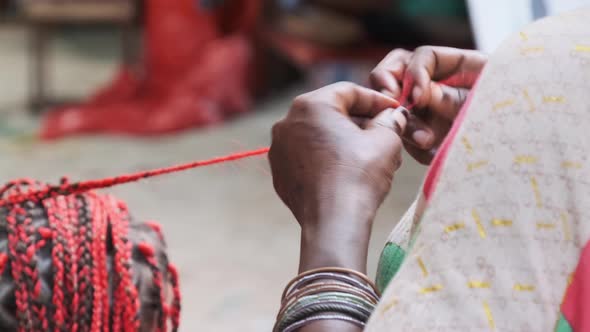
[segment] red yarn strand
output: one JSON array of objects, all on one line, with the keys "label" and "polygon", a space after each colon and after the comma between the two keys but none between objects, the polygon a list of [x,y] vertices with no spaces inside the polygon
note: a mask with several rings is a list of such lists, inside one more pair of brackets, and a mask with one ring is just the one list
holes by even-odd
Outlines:
[{"label": "red yarn strand", "polygon": [[54,186],[43,188],[39,190],[24,194],[20,193],[12,195],[0,200],[0,207],[12,204],[16,204],[30,200],[35,201],[54,196],[65,195],[87,192],[91,190],[107,188],[122,184],[138,181],[144,179],[182,171],[211,165],[224,163],[237,160],[265,154],[271,149],[266,147],[260,149],[242,152],[220,157],[199,161],[158,169],[142,172],[117,176],[117,177],[86,181],[71,184],[66,182],[59,186]]}]

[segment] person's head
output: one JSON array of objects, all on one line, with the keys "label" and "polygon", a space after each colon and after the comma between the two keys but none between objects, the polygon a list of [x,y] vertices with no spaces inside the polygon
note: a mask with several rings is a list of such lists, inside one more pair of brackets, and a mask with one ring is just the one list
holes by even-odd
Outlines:
[{"label": "person's head", "polygon": [[87,192],[78,194],[50,195],[40,200],[38,195],[31,195],[31,200],[11,201],[12,196],[47,190],[51,187],[29,180],[19,180],[0,188],[0,331],[139,331],[144,332],[165,331],[171,322],[173,330],[177,330],[180,311],[180,299],[177,270],[169,264],[165,249],[165,242],[158,226],[152,223],[137,223],[132,220],[124,203],[110,196]]}]

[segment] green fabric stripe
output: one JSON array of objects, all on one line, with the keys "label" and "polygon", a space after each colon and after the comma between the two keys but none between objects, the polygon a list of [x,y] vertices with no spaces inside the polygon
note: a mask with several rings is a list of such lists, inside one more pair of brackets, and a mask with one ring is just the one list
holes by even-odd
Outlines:
[{"label": "green fabric stripe", "polygon": [[377,272],[376,285],[379,291],[382,293],[390,281],[395,275],[399,269],[406,255],[406,253],[402,248],[397,245],[390,242],[386,244],[386,245],[381,254]]},{"label": "green fabric stripe", "polygon": [[573,332],[573,330],[570,325],[562,314],[560,312],[560,316],[555,328],[555,332]]}]

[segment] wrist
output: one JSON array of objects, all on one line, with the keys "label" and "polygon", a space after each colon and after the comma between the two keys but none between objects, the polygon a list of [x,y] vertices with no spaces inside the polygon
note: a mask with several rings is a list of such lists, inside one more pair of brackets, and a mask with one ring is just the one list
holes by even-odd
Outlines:
[{"label": "wrist", "polygon": [[[373,216],[368,217],[353,217],[350,215],[339,218],[331,217],[311,223],[303,224],[301,235],[301,256],[299,268],[300,272],[325,266],[349,268],[365,273],[368,248],[371,234]],[[355,218],[361,218],[364,220],[359,220]]]},{"label": "wrist", "polygon": [[301,240],[301,247],[300,272],[321,267],[342,267],[356,270],[365,273],[366,269],[367,254],[372,226],[380,201],[370,190],[365,190],[357,186],[346,189],[340,185],[339,190],[330,190],[329,194],[321,193],[311,196],[307,196],[309,204],[304,208],[299,216],[298,221],[302,227]]},{"label": "wrist", "polygon": [[337,190],[329,189],[329,192],[320,192],[315,195],[308,195],[305,203],[298,220],[301,225],[315,231],[320,230],[323,228],[341,227],[346,224],[348,227],[371,228],[372,222],[383,199],[380,199],[369,190],[358,189],[358,186],[340,186]]}]

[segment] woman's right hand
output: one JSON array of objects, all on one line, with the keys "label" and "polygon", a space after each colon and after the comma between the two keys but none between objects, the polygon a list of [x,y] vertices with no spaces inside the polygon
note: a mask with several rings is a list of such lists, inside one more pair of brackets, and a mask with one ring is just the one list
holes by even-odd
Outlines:
[{"label": "woman's right hand", "polygon": [[464,103],[469,92],[487,61],[487,57],[478,51],[458,49],[445,47],[423,46],[412,52],[401,49],[397,49],[391,52],[371,73],[371,84],[373,89],[402,100],[407,99],[413,110],[403,137],[406,150],[419,162],[423,164],[430,164],[431,160],[450,129],[453,121]]}]

